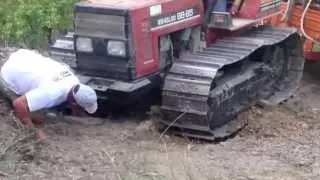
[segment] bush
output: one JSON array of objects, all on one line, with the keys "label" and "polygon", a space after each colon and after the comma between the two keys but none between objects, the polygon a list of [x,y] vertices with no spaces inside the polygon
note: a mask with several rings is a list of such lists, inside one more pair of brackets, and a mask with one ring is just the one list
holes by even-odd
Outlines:
[{"label": "bush", "polygon": [[51,41],[52,35],[54,31],[58,31],[67,29],[72,25],[73,11],[73,5],[79,0],[1,0],[0,13],[0,24],[3,26],[0,26],[0,39],[2,42],[19,44],[29,48],[38,48],[46,44]]}]

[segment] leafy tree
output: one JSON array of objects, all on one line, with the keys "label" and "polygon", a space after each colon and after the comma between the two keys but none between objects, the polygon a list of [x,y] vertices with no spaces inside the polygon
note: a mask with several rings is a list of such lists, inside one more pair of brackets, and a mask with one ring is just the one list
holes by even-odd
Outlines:
[{"label": "leafy tree", "polygon": [[54,31],[58,31],[63,30],[69,28],[72,23],[73,13],[73,6],[79,0],[1,0],[0,11],[0,24],[3,24],[0,27],[0,40],[6,42],[13,43],[17,43],[21,45],[26,46],[30,48],[38,48],[46,44],[51,41],[52,34]]}]

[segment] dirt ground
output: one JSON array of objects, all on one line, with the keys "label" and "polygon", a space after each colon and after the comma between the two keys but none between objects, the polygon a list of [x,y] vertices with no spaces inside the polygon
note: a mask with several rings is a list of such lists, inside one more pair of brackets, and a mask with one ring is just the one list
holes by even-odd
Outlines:
[{"label": "dirt ground", "polygon": [[286,180],[320,179],[320,63],[307,65],[301,88],[296,97],[274,108],[253,107],[238,118],[248,118],[249,122],[248,126],[239,133],[235,137],[219,143],[199,142],[189,140],[185,138],[170,136],[165,136],[160,140],[160,132],[156,131],[151,119],[156,117],[150,116],[147,121],[139,121],[130,119],[120,122],[108,122],[102,126],[92,126],[72,125],[61,122],[48,124],[43,127],[48,136],[48,140],[43,144],[36,144],[25,130],[18,127],[14,120],[11,109],[5,100],[0,101],[0,112],[1,116],[0,129],[0,179],[22,179],[26,180],[47,179],[77,179],[85,180],[89,179],[118,180],[157,180],[161,179],[174,180]]}]

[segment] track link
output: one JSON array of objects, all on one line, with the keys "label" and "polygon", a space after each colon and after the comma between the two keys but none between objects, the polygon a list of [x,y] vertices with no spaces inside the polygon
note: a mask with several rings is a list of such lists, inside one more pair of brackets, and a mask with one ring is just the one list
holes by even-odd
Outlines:
[{"label": "track link", "polygon": [[[162,104],[161,109],[163,117],[159,122],[162,128],[170,126],[169,132],[185,136],[210,140],[214,140],[227,137],[233,134],[245,126],[245,120],[234,120],[237,114],[259,100],[267,98],[272,98],[278,102],[289,97],[297,87],[302,76],[303,62],[300,39],[295,29],[289,28],[259,27],[251,30],[237,37],[228,37],[219,40],[202,51],[194,54],[185,54],[179,59],[173,62],[172,67],[166,75],[162,95]],[[263,56],[264,60],[250,60],[261,51],[270,53]],[[239,72],[231,70],[226,73],[224,69],[229,66],[241,67]]]}]

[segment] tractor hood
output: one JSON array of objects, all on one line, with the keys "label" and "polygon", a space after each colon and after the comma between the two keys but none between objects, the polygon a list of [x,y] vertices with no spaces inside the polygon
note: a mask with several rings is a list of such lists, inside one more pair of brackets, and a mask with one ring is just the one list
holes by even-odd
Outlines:
[{"label": "tractor hood", "polygon": [[146,7],[149,6],[160,4],[164,2],[166,2],[169,0],[89,0],[79,3],[79,5],[86,6],[92,6],[106,8],[125,9],[129,10]]}]

